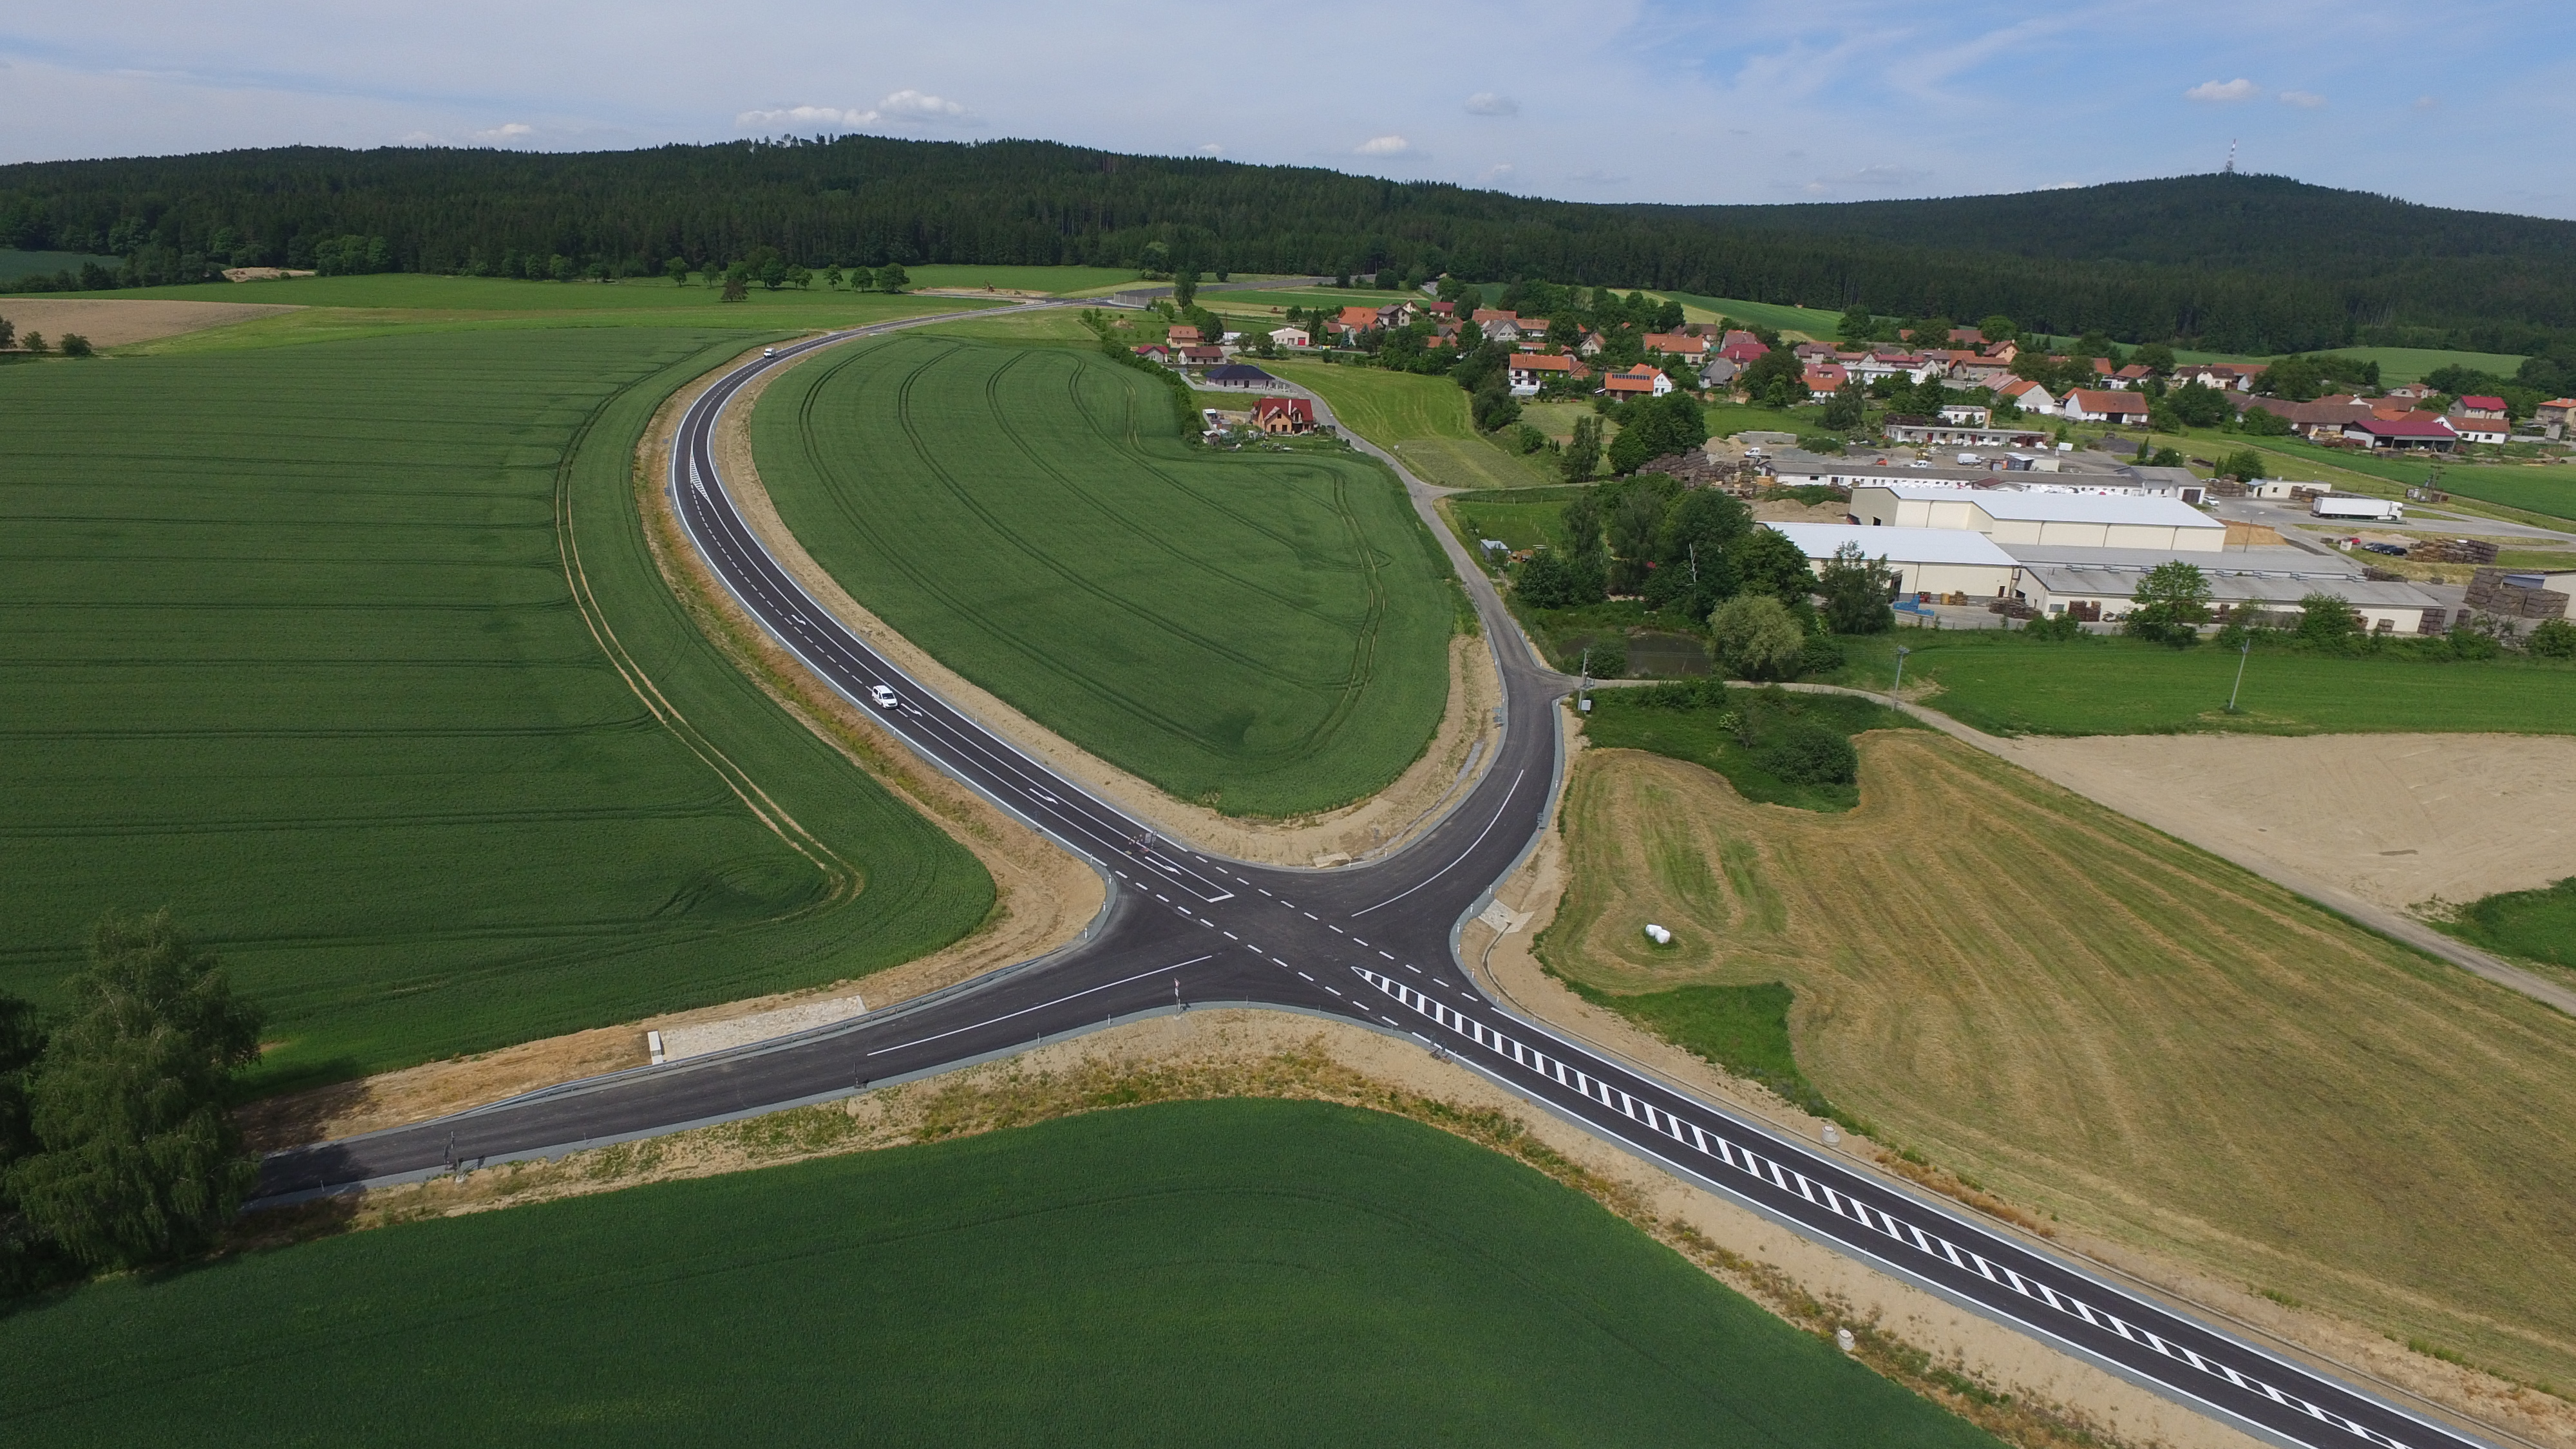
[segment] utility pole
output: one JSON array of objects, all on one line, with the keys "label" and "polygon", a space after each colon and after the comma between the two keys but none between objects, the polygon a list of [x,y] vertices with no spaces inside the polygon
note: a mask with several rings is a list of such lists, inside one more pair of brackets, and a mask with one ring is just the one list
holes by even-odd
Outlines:
[{"label": "utility pole", "polygon": [[1894,680],[1891,687],[1889,704],[1891,709],[1897,708],[1904,661],[1911,651],[1909,647],[1899,646],[1896,650],[1896,662]]},{"label": "utility pole", "polygon": [[1589,702],[1587,697],[1588,685],[1588,662],[1589,650],[1588,645],[1582,652],[1578,685],[1578,713],[1589,713]]},{"label": "utility pole", "polygon": [[2252,633],[2249,629],[2245,635],[2240,652],[2240,664],[2225,712],[2231,715],[2239,713],[2237,700],[2241,691],[2241,685],[2246,663],[2250,656]]}]

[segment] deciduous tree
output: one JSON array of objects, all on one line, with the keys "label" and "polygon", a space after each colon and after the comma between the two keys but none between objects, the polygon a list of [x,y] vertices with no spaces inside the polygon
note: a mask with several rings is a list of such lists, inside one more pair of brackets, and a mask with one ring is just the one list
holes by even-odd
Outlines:
[{"label": "deciduous tree", "polygon": [[1804,651],[1805,633],[1794,616],[1775,596],[1746,593],[1720,604],[1710,616],[1710,631],[1713,648],[1729,671],[1746,679],[1778,679],[1793,676]]},{"label": "deciduous tree", "polygon": [[1872,561],[1856,541],[1840,544],[1833,557],[1824,564],[1816,588],[1824,600],[1823,616],[1832,631],[1839,634],[1867,634],[1885,632],[1894,628],[1894,615],[1890,602],[1895,578],[1884,557]]},{"label": "deciduous tree", "polygon": [[2168,561],[2148,570],[2137,587],[2125,623],[2126,631],[2135,636],[2179,646],[2190,644],[2197,638],[2197,626],[2207,621],[2212,590],[2208,579],[2197,566],[2179,561]]},{"label": "deciduous tree", "polygon": [[245,1151],[226,1109],[229,1076],[257,1058],[261,1012],[234,996],[217,960],[181,935],[166,910],[149,916],[108,915],[93,930],[87,969],[72,981],[73,1009],[48,1039],[26,1094],[35,1147],[9,1171],[11,1191],[30,1226],[74,1260],[93,1268],[137,1266],[200,1249],[210,1243],[256,1182],[256,1158]]}]

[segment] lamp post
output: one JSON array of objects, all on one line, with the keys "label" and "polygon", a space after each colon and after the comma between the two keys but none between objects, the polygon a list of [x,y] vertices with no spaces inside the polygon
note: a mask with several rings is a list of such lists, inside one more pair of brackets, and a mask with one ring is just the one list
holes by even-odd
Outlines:
[{"label": "lamp post", "polygon": [[1898,694],[1901,688],[1902,671],[1906,657],[1911,653],[1910,647],[1900,646],[1896,650],[1896,659],[1895,674],[1890,693],[1890,706],[1892,710],[1898,707]]},{"label": "lamp post", "polygon": [[2246,663],[2249,658],[2252,633],[2248,629],[2240,650],[2240,664],[2225,712],[2232,715],[2239,712],[2237,703]]},{"label": "lamp post", "polygon": [[1588,662],[1589,650],[1587,646],[1582,652],[1578,685],[1578,713],[1589,713],[1589,702],[1586,696],[1588,688]]}]

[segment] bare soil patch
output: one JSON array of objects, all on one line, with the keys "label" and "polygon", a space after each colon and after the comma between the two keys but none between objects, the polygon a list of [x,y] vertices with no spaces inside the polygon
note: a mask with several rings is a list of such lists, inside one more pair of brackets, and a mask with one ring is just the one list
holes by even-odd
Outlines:
[{"label": "bare soil patch", "polygon": [[2378,904],[2398,909],[2540,887],[2576,874],[2576,738],[2499,735],[2332,735],[2293,737],[2212,734],[2027,739],[2015,742],[2052,778],[2126,814],[2150,818],[2157,810],[2189,812],[2203,844],[2232,858],[2257,857]]},{"label": "bare soil patch", "polygon": [[[1570,775],[1561,867],[1542,857],[1504,899],[1534,913],[1546,961],[1612,992],[1781,980],[1798,993],[1791,1029],[1804,1071],[1830,1098],[1942,1168],[1938,1190],[2002,1200],[2079,1252],[2547,1443],[2576,1443],[2576,1405],[2517,1384],[2576,1380],[2576,1258],[2545,1204],[2576,1193],[2576,1023],[2534,1002],[2347,926],[2279,888],[1943,737],[1884,731],[1862,737],[1862,804],[1838,817],[1752,804],[1700,767],[1622,750],[1585,753]],[[1508,937],[1492,954],[1497,984],[1535,1012],[1699,1083],[1713,1070],[1563,990]],[[2477,1374],[2407,1348],[2435,1347],[2509,1378]],[[1653,948],[1638,931],[1650,919],[1677,933],[1672,948]],[[1570,882],[1552,918],[1546,909],[1550,869]]]},{"label": "bare soil patch", "polygon": [[1210,853],[1266,864],[1295,867],[1331,866],[1395,848],[1435,824],[1449,805],[1462,798],[1493,756],[1497,740],[1493,713],[1502,693],[1490,650],[1482,637],[1460,636],[1451,640],[1449,702],[1425,753],[1385,791],[1329,813],[1278,822],[1233,816],[1183,801],[1083,750],[943,665],[862,606],[807,553],[780,519],[759,478],[749,439],[749,419],[773,372],[746,390],[717,433],[719,460],[740,510],[769,549],[837,619],[901,667],[1026,752],[1169,837]]},{"label": "bare soil patch", "polygon": [[1790,498],[1753,499],[1749,505],[1753,518],[1759,522],[1795,522],[1840,524],[1848,521],[1848,508],[1841,503],[1829,502],[1809,505]]},{"label": "bare soil patch", "polygon": [[1852,1328],[1859,1358],[2022,1448],[2242,1449],[2253,1441],[2116,1378],[1820,1247],[1595,1139],[1406,1040],[1348,1024],[1262,1011],[1206,1010],[1131,1024],[1058,1043],[1005,1062],[823,1105],[539,1163],[517,1164],[246,1219],[239,1242],[246,1247],[850,1152],[970,1135],[1091,1111],[1164,1101],[1249,1096],[1326,1100],[1406,1116],[1507,1154],[1593,1197],[1790,1323],[1819,1334]]},{"label": "bare soil patch", "polygon": [[302,309],[292,305],[163,300],[53,299],[14,297],[0,301],[0,315],[15,323],[19,333],[41,332],[51,344],[67,333],[82,335],[97,347],[110,347],[134,344]]}]

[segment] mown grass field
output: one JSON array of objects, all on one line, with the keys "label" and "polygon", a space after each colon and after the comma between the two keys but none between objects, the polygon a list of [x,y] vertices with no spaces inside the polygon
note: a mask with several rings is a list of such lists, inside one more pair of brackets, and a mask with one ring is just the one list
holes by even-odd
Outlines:
[{"label": "mown grass field", "polygon": [[1134,269],[1109,267],[927,264],[905,268],[913,288],[973,288],[992,287],[1000,290],[1038,292],[1059,296],[1145,285]]},{"label": "mown grass field", "polygon": [[753,419],[762,475],[788,527],[855,598],[940,660],[1074,742],[1174,794],[1234,814],[1293,817],[1380,790],[1421,755],[1446,702],[1448,639],[1458,619],[1455,582],[1394,480],[1375,464],[1343,453],[1216,453],[1181,442],[1166,383],[1093,352],[904,335],[843,350],[790,371],[773,386]]},{"label": "mown grass field", "polygon": [[1721,317],[1732,317],[1739,322],[1759,324],[1787,334],[1792,333],[1813,339],[1834,340],[1841,314],[1837,312],[1673,292],[1651,293],[1682,303],[1689,321],[1714,323]]},{"label": "mown grass field", "polygon": [[1345,427],[1398,455],[1424,481],[1436,486],[1476,490],[1547,485],[1559,481],[1544,458],[1513,455],[1479,434],[1474,427],[1467,394],[1448,377],[1407,374],[1366,367],[1283,360],[1261,363],[1265,368],[1320,395]]},{"label": "mown grass field", "polygon": [[[1572,884],[1539,949],[1551,969],[1596,991],[1652,997],[1694,986],[1788,985],[1796,1065],[1836,1105],[2021,1207],[2198,1265],[2226,1282],[2282,1294],[2529,1380],[2576,1382],[2576,1248],[2555,1205],[2576,1199],[2576,1020],[2345,923],[2268,883],[1937,734],[1887,731],[1863,736],[1860,805],[1830,816],[1749,802],[1701,767],[1638,752],[1586,752],[1572,776],[1564,815]],[[1675,931],[1673,946],[1658,949],[1639,932],[1646,920]]]},{"label": "mown grass field", "polygon": [[[268,1008],[274,1045],[253,1086],[301,1085],[675,1009],[866,974],[934,948],[979,924],[993,891],[976,861],[776,709],[701,637],[650,564],[629,482],[634,445],[663,397],[756,339],[700,331],[524,327],[0,370],[0,672],[12,681],[1,723],[0,987],[50,1004],[100,912],[167,905],[222,953],[239,989]],[[610,659],[609,647],[662,691],[685,723],[659,723]],[[774,830],[735,794],[753,780],[778,803]]]},{"label": "mown grass field", "polygon": [[388,1228],[225,1261],[163,1282],[106,1282],[0,1320],[0,1421],[13,1443],[60,1445],[413,1442],[556,1446],[569,1442],[742,1442],[749,1424],[762,1445],[1257,1445],[1474,1443],[1976,1449],[1996,1441],[1757,1308],[1586,1198],[1502,1156],[1398,1118],[1310,1103],[1234,1101],[1135,1107],[970,1138]]},{"label": "mown grass field", "polygon": [[2380,363],[2382,386],[2415,382],[2444,367],[2457,365],[2511,379],[2525,360],[2524,355],[2393,347],[2347,347],[2326,349],[2336,355]]},{"label": "mown grass field", "polygon": [[2400,731],[2546,733],[2576,732],[2576,666],[2518,658],[2480,663],[2321,655],[2258,647],[2244,662],[2239,716],[2223,712],[2240,665],[2238,653],[2204,644],[2184,651],[2116,636],[2053,643],[1997,631],[1901,631],[1842,642],[1851,661],[1838,681],[1876,690],[1891,684],[1895,646],[1909,647],[1904,681],[1941,686],[1924,704],[1989,733],[2063,735],[2163,733],[2210,730],[2290,734]]}]

